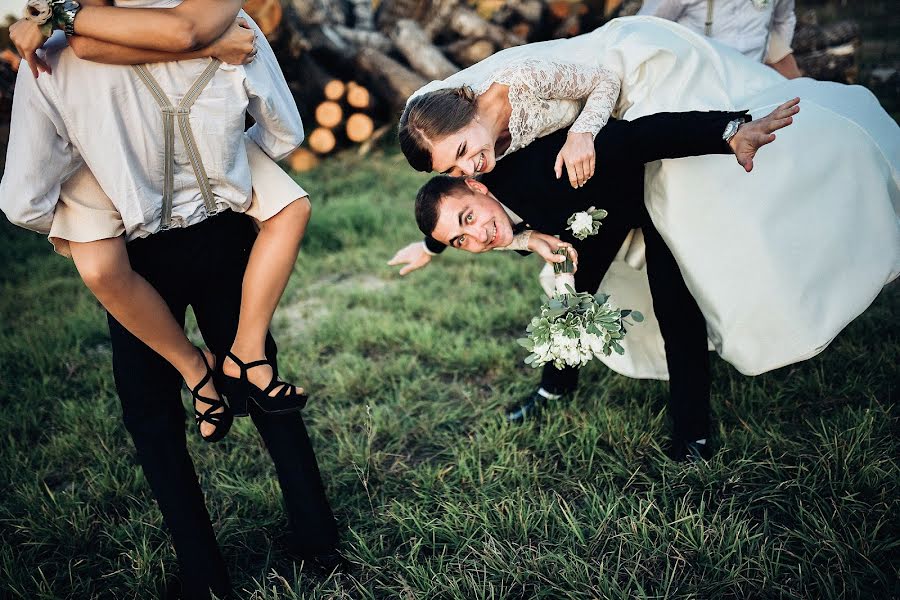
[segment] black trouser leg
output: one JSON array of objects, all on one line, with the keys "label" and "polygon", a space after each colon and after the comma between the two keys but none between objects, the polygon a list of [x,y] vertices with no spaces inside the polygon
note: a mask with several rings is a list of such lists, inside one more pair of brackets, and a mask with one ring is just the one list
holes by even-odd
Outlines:
[{"label": "black trouser leg", "polygon": [[664,342],[670,385],[669,411],[673,422],[673,436],[674,440],[691,441],[708,437],[710,414],[710,367],[705,318],[687,287],[675,259],[657,230],[651,225],[645,225],[643,231],[646,244],[647,265],[654,310],[657,317]]},{"label": "black trouser leg", "polygon": [[[125,426],[132,438],[139,463],[156,499],[173,542],[179,564],[184,598],[208,599],[210,588],[222,597],[231,590],[228,575],[216,541],[194,467],[186,448],[184,412],[180,392],[182,382],[179,373],[167,362],[126,330],[110,316],[109,322],[116,387],[121,401]],[[186,305],[164,294],[174,315],[183,320]]]},{"label": "black trouser leg", "polygon": [[[261,413],[251,403],[250,414],[273,460],[282,490],[289,522],[294,535],[294,549],[301,554],[308,556],[332,552],[337,545],[337,526],[326,496],[315,456],[302,418],[299,413],[273,415]],[[218,247],[219,261],[208,268],[200,278],[199,291],[192,303],[199,327],[209,348],[220,358],[230,347],[236,334],[241,298],[241,283],[253,236],[249,219],[241,217],[232,228],[222,229],[228,235],[220,240],[211,240],[211,247]],[[268,335],[266,347],[267,355],[274,363],[277,350],[273,339]],[[230,240],[230,250],[223,250],[223,245]]]}]

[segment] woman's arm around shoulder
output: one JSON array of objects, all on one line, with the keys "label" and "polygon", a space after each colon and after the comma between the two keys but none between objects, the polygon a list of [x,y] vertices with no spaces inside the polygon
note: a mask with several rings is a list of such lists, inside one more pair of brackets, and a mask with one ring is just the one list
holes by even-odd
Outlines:
[{"label": "woman's arm around shoulder", "polygon": [[242,0],[186,0],[174,8],[123,8],[110,6],[106,0],[84,0],[82,8],[76,17],[74,26],[76,34],[128,47],[174,52],[189,52],[207,46],[221,36],[234,21],[242,5]]}]

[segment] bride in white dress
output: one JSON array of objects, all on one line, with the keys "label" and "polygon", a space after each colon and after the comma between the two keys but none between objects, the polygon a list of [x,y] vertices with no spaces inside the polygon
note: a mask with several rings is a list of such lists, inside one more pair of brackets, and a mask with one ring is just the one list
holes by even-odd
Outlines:
[{"label": "bride in white dress", "polygon": [[[712,348],[744,374],[753,375],[806,359],[823,350],[845,326],[868,307],[882,288],[900,274],[900,129],[866,88],[804,79],[788,80],[737,52],[668,21],[648,16],[617,19],[587,35],[506,49],[446,79],[423,86],[410,100],[439,89],[470,87],[477,96],[499,81],[509,86],[509,153],[559,128],[596,133],[610,115],[627,120],[662,111],[749,109],[754,118],[764,115],[790,97],[802,97],[802,112],[745,174],[725,155],[657,161],[646,168],[645,200],[653,221],[677,260],[687,284],[705,316]],[[622,305],[653,313],[643,260],[642,241],[638,233],[627,241],[600,287]],[[614,370],[633,377],[667,379],[662,339],[652,319],[629,332],[624,357],[614,356],[605,361]],[[474,159],[474,169],[491,170],[495,156]],[[527,72],[516,78],[521,65],[538,66],[539,82]],[[590,90],[583,87],[594,73]]]}]

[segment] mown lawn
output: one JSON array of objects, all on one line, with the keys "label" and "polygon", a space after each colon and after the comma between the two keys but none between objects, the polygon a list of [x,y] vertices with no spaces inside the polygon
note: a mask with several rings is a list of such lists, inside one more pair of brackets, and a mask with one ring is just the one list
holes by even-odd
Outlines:
[{"label": "mown lawn", "polygon": [[[385,263],[395,249],[418,235],[410,215],[413,194],[422,179],[391,149],[373,157],[343,156],[302,180],[314,193],[314,215],[304,248],[274,326],[285,374],[311,388],[313,398],[305,413],[341,530],[348,568],[327,578],[302,574],[282,550],[284,520],[275,475],[250,421],[240,420],[224,443],[207,446],[191,431],[191,447],[220,540],[241,597],[254,598],[887,598],[900,596],[900,425],[896,403],[900,356],[900,298],[894,285],[820,357],[755,379],[745,377],[715,358],[713,396],[718,454],[707,466],[682,466],[662,458],[667,432],[663,384],[625,379],[596,364],[586,368],[579,393],[538,424],[514,428],[501,423],[499,408],[532,388],[538,374],[522,363],[525,353],[514,341],[538,304],[537,258],[447,255],[425,270],[401,280]],[[0,234],[0,598],[152,598],[176,564],[157,510],[133,455],[113,387],[105,317],[67,261],[52,254],[44,238],[2,224]]]}]

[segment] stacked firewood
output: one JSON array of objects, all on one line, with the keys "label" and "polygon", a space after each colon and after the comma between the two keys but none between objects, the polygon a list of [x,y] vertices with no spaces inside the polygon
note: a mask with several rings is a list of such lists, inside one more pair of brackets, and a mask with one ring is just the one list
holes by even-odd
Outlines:
[{"label": "stacked firewood", "polygon": [[816,79],[849,83],[856,83],[858,75],[857,51],[860,45],[860,29],[858,23],[851,21],[839,21],[823,26],[818,25],[817,13],[811,9],[799,14],[792,45],[798,65],[805,74]]}]

